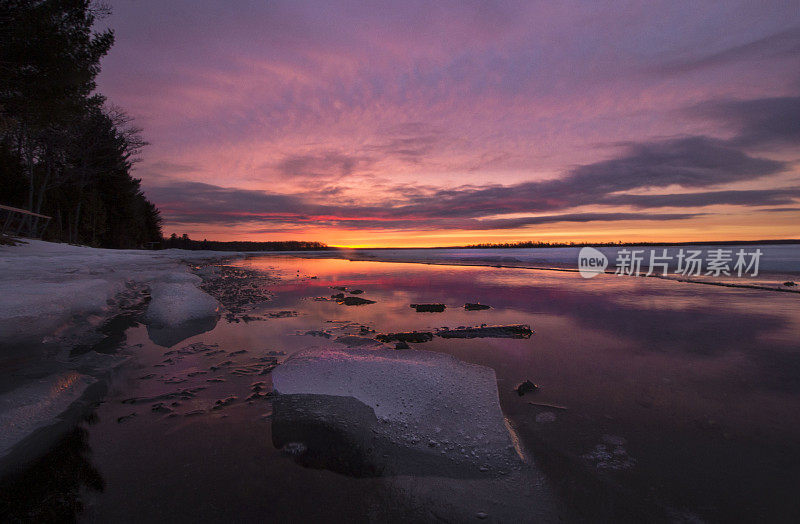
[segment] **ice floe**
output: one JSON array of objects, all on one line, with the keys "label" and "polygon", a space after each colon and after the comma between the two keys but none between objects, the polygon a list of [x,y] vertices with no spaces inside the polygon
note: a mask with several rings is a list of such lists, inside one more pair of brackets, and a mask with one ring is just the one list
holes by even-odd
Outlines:
[{"label": "ice floe", "polygon": [[[357,443],[366,450],[370,448],[378,461],[385,457],[390,467],[402,469],[410,464],[424,469],[435,464],[437,468],[456,467],[461,475],[463,466],[506,471],[522,462],[510,435],[500,407],[494,370],[460,361],[446,354],[415,350],[401,351],[378,349],[331,348],[302,352],[293,356],[273,371],[273,386],[282,397],[295,396],[290,400],[284,400],[284,406],[298,415],[304,425],[313,424],[307,413],[318,414],[321,424],[336,433],[337,426],[344,428],[350,440],[363,438],[353,428],[359,427],[362,434],[366,432],[370,441]],[[290,423],[292,417],[283,418],[277,405],[275,421]]]}]

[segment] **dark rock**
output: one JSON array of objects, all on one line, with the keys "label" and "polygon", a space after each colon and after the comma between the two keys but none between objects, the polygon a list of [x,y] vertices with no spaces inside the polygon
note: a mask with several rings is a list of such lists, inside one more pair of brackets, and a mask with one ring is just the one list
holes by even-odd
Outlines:
[{"label": "dark rock", "polygon": [[789,287],[794,287],[798,284],[792,281],[787,281],[783,283],[783,285]]},{"label": "dark rock", "polygon": [[443,312],[446,308],[446,304],[436,303],[430,304],[411,304],[410,307],[414,308],[418,312]]},{"label": "dark rock", "polygon": [[363,337],[352,335],[343,335],[336,338],[334,342],[346,345],[348,347],[360,347],[373,345],[377,344],[376,340],[372,338]]},{"label": "dark rock", "polygon": [[268,314],[270,318],[286,318],[295,317],[299,314],[295,311],[285,310],[284,310],[276,312],[272,312]]},{"label": "dark rock", "polygon": [[407,332],[383,334],[378,334],[375,338],[380,341],[386,343],[394,341],[402,342],[423,343],[433,339],[433,334],[429,332]]},{"label": "dark rock", "polygon": [[331,338],[332,335],[326,331],[320,330],[309,330],[302,334],[310,336],[327,338]]},{"label": "dark rock", "polygon": [[237,400],[237,396],[231,396],[224,399],[215,401],[215,404],[212,409],[217,410],[222,409],[222,408],[232,404],[233,403]]},{"label": "dark rock", "polygon": [[376,303],[374,301],[353,296],[348,296],[338,300],[339,303],[348,306],[355,306]]},{"label": "dark rock", "polygon": [[362,294],[363,292],[363,290],[359,289],[353,289],[355,290],[350,290],[349,293],[355,295]]},{"label": "dark rock", "polygon": [[486,305],[478,303],[467,303],[464,305],[464,309],[470,311],[491,309],[491,306]]},{"label": "dark rock", "polygon": [[404,341],[400,341],[395,344],[395,349],[398,350],[410,349],[410,346]]},{"label": "dark rock", "polygon": [[523,396],[524,394],[534,392],[538,390],[538,386],[529,380],[526,380],[516,386],[515,390],[519,396]]},{"label": "dark rock", "polygon": [[454,329],[444,329],[437,332],[436,335],[443,338],[513,338],[526,339],[531,337],[533,333],[529,325],[500,325],[496,326],[462,327]]},{"label": "dark rock", "polygon": [[331,298],[334,299],[342,299],[345,297],[344,293],[337,293],[339,294],[335,294],[331,295]]}]

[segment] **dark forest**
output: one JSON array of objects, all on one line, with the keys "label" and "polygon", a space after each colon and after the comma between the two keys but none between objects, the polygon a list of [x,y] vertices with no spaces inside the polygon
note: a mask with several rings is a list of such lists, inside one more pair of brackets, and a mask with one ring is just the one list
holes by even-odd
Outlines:
[{"label": "dark forest", "polygon": [[[94,32],[93,27],[96,21],[108,14],[108,8],[86,0],[1,0],[0,5],[0,160],[0,204],[22,208],[52,217],[43,235],[44,239],[111,248],[136,248],[161,239],[161,221],[158,210],[142,193],[139,180],[131,176],[131,169],[145,143],[141,132],[126,113],[95,91],[101,58],[108,53],[114,42],[114,31]],[[31,218],[27,230],[36,232],[36,218]]]}]

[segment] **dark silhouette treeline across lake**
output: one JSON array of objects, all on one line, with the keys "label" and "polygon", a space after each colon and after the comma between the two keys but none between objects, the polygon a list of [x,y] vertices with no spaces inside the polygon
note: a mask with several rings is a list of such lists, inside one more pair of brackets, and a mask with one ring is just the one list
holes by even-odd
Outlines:
[{"label": "dark silhouette treeline across lake", "polygon": [[[92,26],[97,19],[108,15],[108,8],[83,0],[1,0],[0,5],[0,203],[53,217],[42,238],[101,247],[133,248],[161,240],[161,220],[158,210],[142,193],[139,180],[130,175],[137,155],[146,144],[141,133],[124,111],[110,104],[103,95],[95,92],[95,79],[100,71],[100,60],[114,44],[114,31],[93,32]],[[38,218],[32,216],[22,234],[35,232]]]},{"label": "dark silhouette treeline across lake", "polygon": [[745,245],[768,244],[800,244],[800,239],[771,239],[773,240],[723,241],[703,241],[681,242],[572,242],[565,243],[532,241],[525,241],[510,243],[485,243],[462,246],[454,246],[449,249],[502,249],[525,248],[550,248],[573,247],[604,247],[627,246],[678,246],[701,245]]},{"label": "dark silhouette treeline across lake", "polygon": [[205,240],[199,241],[190,239],[186,234],[179,236],[173,233],[169,238],[164,238],[159,246],[166,249],[173,248],[191,250],[234,251],[295,251],[324,250],[331,249],[325,244],[320,242],[300,241],[268,241],[264,242],[248,241],[211,241]]}]

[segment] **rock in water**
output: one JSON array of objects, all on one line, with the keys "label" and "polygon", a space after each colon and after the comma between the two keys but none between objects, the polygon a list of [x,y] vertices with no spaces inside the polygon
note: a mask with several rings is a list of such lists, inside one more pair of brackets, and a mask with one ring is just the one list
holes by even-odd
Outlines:
[{"label": "rock in water", "polygon": [[443,338],[515,338],[526,339],[531,337],[533,333],[529,325],[500,325],[496,326],[463,327],[452,329],[444,329],[437,332],[436,335]]},{"label": "rock in water", "polygon": [[410,307],[414,308],[418,312],[443,312],[446,308],[446,304],[436,303],[430,304],[411,304]]},{"label": "rock in water", "polygon": [[347,296],[342,298],[338,299],[338,304],[343,304],[349,306],[355,306],[359,305],[372,304],[376,302],[374,301],[355,296]]},{"label": "rock in water", "polygon": [[382,342],[389,342],[393,341],[404,342],[421,343],[429,341],[433,339],[433,334],[429,332],[418,332],[407,332],[383,334],[378,334],[375,338]]},{"label": "rock in water", "polygon": [[529,380],[526,380],[516,386],[515,390],[520,397],[527,393],[534,392],[538,390],[538,386]]},{"label": "rock in water", "polygon": [[[331,349],[299,352],[273,371],[273,385],[279,397],[274,406],[273,437],[275,445],[279,447],[289,442],[303,442],[307,448],[307,464],[341,470],[351,463],[355,471],[343,471],[350,474],[369,475],[384,472],[457,476],[486,475],[481,466],[496,474],[509,471],[522,463],[508,430],[500,407],[494,371],[490,368],[462,362],[449,355],[415,350],[398,351],[382,349]],[[339,457],[349,457],[343,463]]]},{"label": "rock in water", "polygon": [[478,303],[467,303],[464,305],[464,309],[469,311],[480,310],[484,310],[491,309],[491,306],[486,305]]}]

